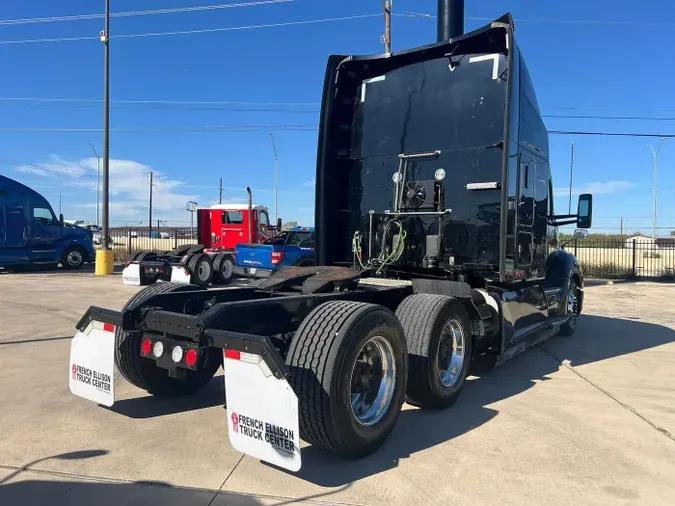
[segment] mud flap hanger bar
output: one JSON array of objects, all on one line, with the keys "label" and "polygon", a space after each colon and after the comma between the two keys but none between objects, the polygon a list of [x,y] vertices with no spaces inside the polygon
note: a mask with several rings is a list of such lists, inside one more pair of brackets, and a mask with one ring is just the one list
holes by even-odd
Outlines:
[{"label": "mud flap hanger bar", "polygon": [[84,331],[92,321],[97,321],[113,325],[116,327],[124,328],[128,329],[133,327],[133,323],[131,319],[131,314],[128,314],[128,312],[122,313],[118,311],[110,310],[94,306],[90,306],[89,308],[75,326],[78,331]]},{"label": "mud flap hanger bar", "polygon": [[288,368],[276,349],[267,337],[251,334],[213,329],[205,329],[204,336],[212,346],[227,350],[231,350],[258,355],[262,358],[271,371],[277,379],[282,379],[289,375]]}]

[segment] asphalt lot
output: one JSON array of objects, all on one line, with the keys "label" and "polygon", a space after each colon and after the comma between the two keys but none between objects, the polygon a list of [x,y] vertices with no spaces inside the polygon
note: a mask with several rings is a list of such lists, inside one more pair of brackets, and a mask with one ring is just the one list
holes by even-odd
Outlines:
[{"label": "asphalt lot", "polygon": [[444,412],[425,412],[406,406],[391,438],[378,453],[360,461],[342,461],[307,447],[303,453],[303,469],[297,474],[281,471],[235,451],[229,446],[221,375],[195,396],[172,401],[157,401],[119,378],[117,404],[110,410],[71,395],[67,384],[69,343],[76,322],[90,304],[118,309],[138,289],[123,286],[119,275],[99,279],[90,273],[44,273],[0,274],[0,505],[144,504],[239,505],[306,503],[321,504],[673,504],[675,488],[675,285],[642,283],[587,287],[585,312],[573,338],[556,337],[502,365],[484,377],[471,379],[457,405]]}]

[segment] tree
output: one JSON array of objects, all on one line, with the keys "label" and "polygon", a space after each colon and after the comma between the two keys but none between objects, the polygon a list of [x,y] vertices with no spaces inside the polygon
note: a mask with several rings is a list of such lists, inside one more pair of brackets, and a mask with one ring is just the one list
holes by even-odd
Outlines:
[{"label": "tree", "polygon": [[670,236],[675,236],[675,230],[671,230],[670,232]]},{"label": "tree", "polygon": [[284,222],[282,227],[284,230],[288,230],[292,228],[297,227],[299,226],[297,221],[287,221],[285,222]]}]

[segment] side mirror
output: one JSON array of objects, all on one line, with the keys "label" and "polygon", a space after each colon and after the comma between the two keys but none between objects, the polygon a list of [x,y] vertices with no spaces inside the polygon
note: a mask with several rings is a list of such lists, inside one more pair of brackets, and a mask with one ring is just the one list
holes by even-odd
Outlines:
[{"label": "side mirror", "polygon": [[577,239],[585,238],[589,235],[588,234],[587,230],[578,229],[574,231],[574,238]]},{"label": "side mirror", "polygon": [[64,224],[64,218],[63,214],[60,214],[59,217],[59,224],[62,228]]},{"label": "side mirror", "polygon": [[277,220],[277,230],[280,232],[282,228],[282,220],[283,219],[279,218]]},{"label": "side mirror", "polygon": [[579,197],[577,215],[577,227],[581,229],[587,229],[591,227],[592,223],[592,202],[593,198],[591,194],[581,194]]}]

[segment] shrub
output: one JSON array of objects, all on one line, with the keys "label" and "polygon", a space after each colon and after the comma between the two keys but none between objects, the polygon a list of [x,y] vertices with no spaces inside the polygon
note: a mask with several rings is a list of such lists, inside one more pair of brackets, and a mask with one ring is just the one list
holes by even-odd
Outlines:
[{"label": "shrub", "polygon": [[588,278],[611,279],[624,279],[633,277],[633,273],[631,268],[622,266],[612,262],[606,263],[591,263],[581,262],[583,275]]}]

